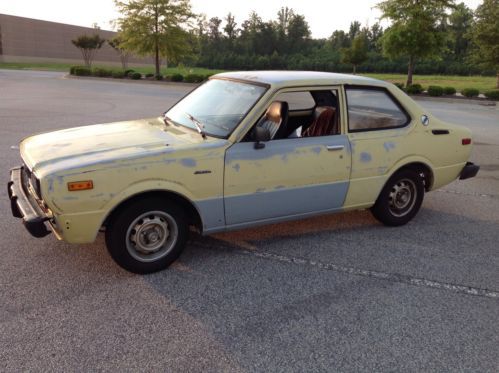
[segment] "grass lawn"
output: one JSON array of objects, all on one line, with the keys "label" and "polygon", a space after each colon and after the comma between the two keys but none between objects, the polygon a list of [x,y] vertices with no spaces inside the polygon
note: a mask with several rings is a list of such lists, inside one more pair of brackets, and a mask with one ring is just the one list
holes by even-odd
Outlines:
[{"label": "grass lawn", "polygon": [[[482,92],[495,89],[496,77],[472,76],[457,76],[435,75],[414,75],[413,79],[414,83],[420,83],[426,90],[429,85],[439,85],[444,87],[448,86],[456,88],[458,92],[465,88],[476,88]],[[69,68],[75,64],[61,63],[10,63],[0,62],[0,69],[19,69],[40,70],[69,72]],[[179,73],[183,75],[192,74],[199,74],[203,75],[212,74],[223,72],[223,70],[215,70],[203,68],[174,67],[169,69],[162,68],[160,72],[164,75],[169,75]],[[406,75],[402,74],[376,74],[360,74],[385,81],[405,83],[406,79]],[[154,65],[144,67],[136,67],[130,66],[129,68],[144,74],[150,73],[154,73]],[[103,65],[94,65],[94,67],[110,68],[109,66]],[[113,66],[112,69],[121,69],[117,66]]]},{"label": "grass lawn", "polygon": [[[413,82],[422,85],[424,89],[427,89],[429,85],[436,85],[444,87],[454,87],[459,92],[465,88],[478,88],[482,93],[486,91],[495,89],[496,81],[496,77],[492,76],[491,77],[481,76],[458,76],[436,75],[413,75]],[[403,74],[360,74],[362,75],[382,80],[393,82],[397,82],[405,84],[407,76]]]}]

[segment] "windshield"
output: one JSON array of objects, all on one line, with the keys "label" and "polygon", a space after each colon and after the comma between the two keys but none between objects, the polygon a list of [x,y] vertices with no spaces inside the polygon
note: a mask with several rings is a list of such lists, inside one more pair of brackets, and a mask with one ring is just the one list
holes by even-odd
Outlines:
[{"label": "windshield", "polygon": [[167,118],[177,124],[188,127],[194,130],[198,130],[195,121],[199,121],[202,126],[203,131],[208,135],[225,138],[229,136],[234,129],[263,94],[267,88],[261,86],[225,80],[213,79],[204,84],[187,96],[166,113]]}]

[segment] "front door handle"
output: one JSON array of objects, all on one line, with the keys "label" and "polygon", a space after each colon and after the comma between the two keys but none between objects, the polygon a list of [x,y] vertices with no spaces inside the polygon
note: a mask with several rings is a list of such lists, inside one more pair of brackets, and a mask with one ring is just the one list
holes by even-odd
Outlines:
[{"label": "front door handle", "polygon": [[342,150],[344,149],[344,145],[327,145],[326,147],[328,151],[333,151]]}]

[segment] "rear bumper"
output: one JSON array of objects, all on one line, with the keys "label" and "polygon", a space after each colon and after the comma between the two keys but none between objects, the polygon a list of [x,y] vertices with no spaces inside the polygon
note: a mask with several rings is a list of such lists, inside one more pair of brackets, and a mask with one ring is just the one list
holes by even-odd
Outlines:
[{"label": "rear bumper", "polygon": [[51,233],[51,231],[47,229],[45,222],[51,218],[39,207],[39,206],[36,200],[29,192],[27,188],[27,181],[23,179],[23,167],[19,166],[10,170],[10,180],[8,183],[8,194],[11,205],[12,215],[17,218],[21,218],[25,227],[31,235],[38,238],[43,237]]},{"label": "rear bumper", "polygon": [[467,162],[463,169],[462,170],[459,179],[462,180],[474,177],[476,176],[480,168],[480,166],[475,164],[471,162]]}]

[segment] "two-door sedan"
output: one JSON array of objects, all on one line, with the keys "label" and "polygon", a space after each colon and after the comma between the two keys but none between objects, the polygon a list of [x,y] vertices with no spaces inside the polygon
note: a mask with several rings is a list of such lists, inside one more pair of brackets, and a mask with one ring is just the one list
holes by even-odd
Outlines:
[{"label": "two-door sedan", "polygon": [[215,75],[158,118],[86,126],[36,135],[23,140],[19,148],[24,165],[12,169],[8,189],[13,215],[22,219],[27,230],[35,237],[43,237],[52,231],[58,239],[71,243],[91,243],[103,229],[110,256],[123,268],[136,273],[148,273],[166,268],[178,257],[186,244],[190,225],[205,235],[212,233],[354,209],[370,209],[375,217],[384,224],[394,226],[405,224],[415,216],[422,204],[424,193],[441,187],[458,178],[465,179],[476,175],[480,167],[468,162],[471,151],[471,132],[464,127],[446,123],[432,116],[397,87],[389,83],[364,77],[317,72],[268,71],[264,72],[234,72]]}]

